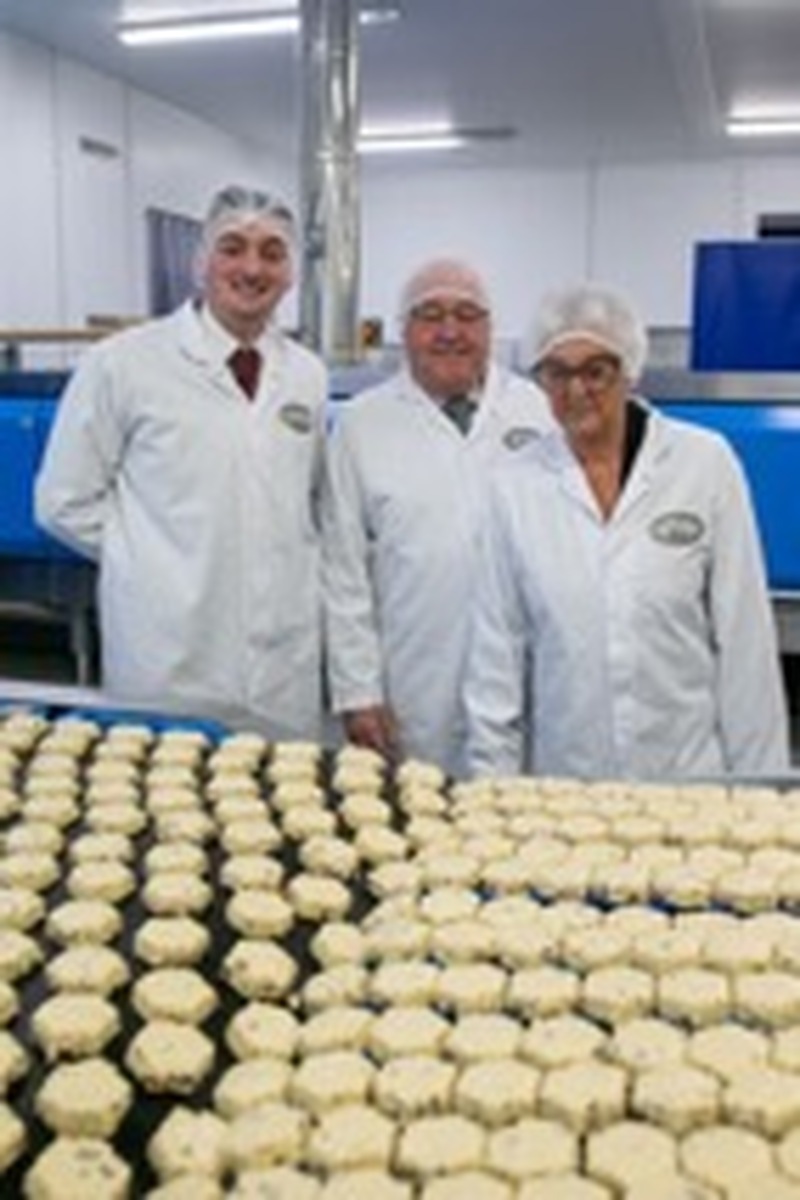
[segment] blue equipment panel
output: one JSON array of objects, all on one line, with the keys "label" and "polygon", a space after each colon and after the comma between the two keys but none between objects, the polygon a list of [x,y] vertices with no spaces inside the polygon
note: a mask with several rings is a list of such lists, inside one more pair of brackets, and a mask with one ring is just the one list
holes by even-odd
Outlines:
[{"label": "blue equipment panel", "polygon": [[782,238],[776,240],[699,243],[695,250],[691,354],[691,364],[695,370],[725,372],[800,371],[800,239]]},{"label": "blue equipment panel", "polygon": [[0,479],[2,483],[2,511],[0,515],[0,555],[33,558],[76,559],[76,555],[46,534],[35,523],[33,509],[33,485],[53,418],[57,401],[50,397],[6,393],[4,389],[0,394]]},{"label": "blue equipment panel", "polygon": [[717,431],[731,443],[743,464],[749,483],[764,548],[770,589],[774,591],[800,591],[800,403],[765,402],[756,400],[751,402],[728,402],[656,401],[657,408],[670,415]]},{"label": "blue equipment panel", "polygon": [[[716,430],[730,441],[741,459],[748,478],[765,551],[770,588],[774,591],[800,591],[800,401],[763,400],[755,396],[745,401],[672,399],[656,398],[653,403],[667,414]],[[33,516],[33,485],[66,376],[61,373],[22,373],[18,376],[6,373],[0,376],[0,557],[88,564],[38,527]],[[348,394],[351,389],[332,387],[333,398]]]},{"label": "blue equipment panel", "polygon": [[190,731],[205,734],[211,742],[218,742],[230,733],[229,728],[220,722],[211,719],[177,715],[138,708],[121,708],[93,705],[66,706],[62,705],[52,706],[46,715],[51,719],[62,718],[72,718],[93,720],[104,729],[113,724],[146,724],[157,734],[170,730]]},{"label": "blue equipment panel", "polygon": [[36,524],[34,516],[34,482],[66,379],[64,372],[14,373],[0,373],[0,605],[25,603],[67,623],[78,683],[89,684],[93,678],[96,640],[94,621],[95,566],[89,561],[49,536]]}]

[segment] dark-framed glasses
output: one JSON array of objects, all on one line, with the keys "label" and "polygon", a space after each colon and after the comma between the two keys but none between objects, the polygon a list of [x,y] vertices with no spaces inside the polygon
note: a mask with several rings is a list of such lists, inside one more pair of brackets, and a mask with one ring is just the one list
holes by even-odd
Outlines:
[{"label": "dark-framed glasses", "polygon": [[574,380],[579,380],[583,388],[588,392],[599,393],[608,389],[617,383],[620,377],[622,366],[620,359],[610,354],[593,355],[580,364],[571,366],[557,359],[547,358],[536,364],[531,372],[532,378],[547,392],[558,394],[566,392]]},{"label": "dark-framed glasses", "polygon": [[443,324],[450,318],[459,324],[473,325],[487,318],[488,314],[485,308],[467,300],[446,304],[436,301],[428,301],[414,307],[411,311],[411,315],[414,320],[422,324],[432,326]]}]

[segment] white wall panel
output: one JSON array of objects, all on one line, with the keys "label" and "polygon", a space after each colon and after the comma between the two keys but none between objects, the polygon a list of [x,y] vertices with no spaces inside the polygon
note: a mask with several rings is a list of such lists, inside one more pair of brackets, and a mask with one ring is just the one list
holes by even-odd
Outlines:
[{"label": "white wall panel", "polygon": [[639,307],[648,324],[658,326],[686,326],[690,317],[694,243],[699,240],[723,239],[737,235],[737,169],[734,163],[676,163],[600,169],[596,175],[589,275],[624,290]]},{"label": "white wall panel", "polygon": [[398,294],[408,274],[423,260],[442,255],[463,257],[485,275],[494,298],[498,339],[519,338],[543,292],[584,270],[588,250],[586,236],[588,221],[586,175],[583,171],[543,172],[507,171],[497,173],[452,170],[410,174],[365,172],[362,179],[363,236],[362,243],[362,311],[385,318],[388,340],[396,338],[395,316]]},{"label": "white wall panel", "polygon": [[192,217],[201,218],[211,195],[220,187],[235,182],[279,192],[293,202],[296,198],[295,173],[289,164],[269,164],[264,155],[180,110],[148,95],[131,91],[129,108],[131,159],[134,167],[130,199],[130,210],[134,240],[135,294],[139,311],[147,311],[145,212],[150,206]]},{"label": "white wall panel", "polygon": [[89,317],[99,315],[127,317],[134,313],[126,196],[130,169],[125,112],[126,96],[125,85],[59,55],[56,62],[56,101],[59,173],[61,188],[60,220],[65,283],[63,319],[70,326],[83,326]]},{"label": "white wall panel", "polygon": [[745,162],[741,168],[741,220],[738,236],[749,238],[756,236],[758,216],[765,213],[800,213],[800,162],[796,159],[777,159]]},{"label": "white wall panel", "polygon": [[[186,113],[130,89],[127,85],[28,41],[5,33],[0,34],[0,143],[3,147],[0,204],[0,326],[76,326],[92,315],[140,316],[147,307],[145,213],[148,204],[200,216],[213,189],[233,181],[274,189],[296,201],[295,164],[269,163],[263,154]],[[76,356],[73,352],[27,350],[24,361],[31,366],[62,365]]]},{"label": "white wall panel", "polygon": [[2,151],[0,182],[0,326],[55,325],[62,319],[59,290],[62,277],[58,251],[57,218],[58,193],[55,169],[52,80],[53,60],[50,52],[6,34],[0,35],[0,144]]}]

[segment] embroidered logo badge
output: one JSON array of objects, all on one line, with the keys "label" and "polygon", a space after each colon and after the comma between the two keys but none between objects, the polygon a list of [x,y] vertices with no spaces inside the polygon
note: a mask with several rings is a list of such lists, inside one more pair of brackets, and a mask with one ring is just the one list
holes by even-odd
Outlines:
[{"label": "embroidered logo badge", "polygon": [[650,533],[653,539],[663,544],[675,546],[687,546],[696,542],[702,537],[705,527],[703,520],[694,513],[678,511],[663,514],[654,520],[650,526]]},{"label": "embroidered logo badge", "polygon": [[507,449],[515,451],[523,447],[533,440],[539,437],[539,431],[532,427],[526,427],[520,426],[509,428],[503,435],[503,442]]},{"label": "embroidered logo badge", "polygon": [[312,430],[312,415],[310,410],[307,406],[297,403],[288,403],[281,407],[278,414],[279,418],[283,423],[296,432],[306,434]]}]

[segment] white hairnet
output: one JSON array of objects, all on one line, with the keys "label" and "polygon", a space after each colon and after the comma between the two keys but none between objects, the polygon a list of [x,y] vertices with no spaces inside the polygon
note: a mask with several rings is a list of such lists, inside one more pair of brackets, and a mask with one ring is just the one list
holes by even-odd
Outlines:
[{"label": "white hairnet", "polygon": [[254,221],[258,221],[269,227],[272,234],[285,242],[289,248],[293,249],[296,238],[295,220],[290,208],[279,198],[269,193],[238,185],[229,185],[217,192],[212,199],[203,225],[201,245],[205,252],[209,250],[224,231]]},{"label": "white hairnet", "polygon": [[430,300],[443,298],[471,302],[487,312],[491,309],[490,299],[484,281],[472,267],[456,259],[442,258],[426,262],[412,274],[404,286],[400,296],[399,314],[400,322],[404,324],[412,310]]},{"label": "white hairnet", "polygon": [[561,343],[570,338],[589,338],[618,356],[622,363],[626,376],[634,382],[641,373],[647,357],[647,334],[643,323],[623,297],[610,289],[594,284],[581,284],[552,294],[545,298],[538,313],[531,342],[531,362],[536,364]]}]

